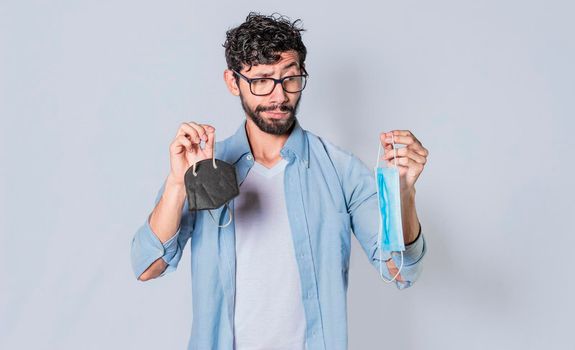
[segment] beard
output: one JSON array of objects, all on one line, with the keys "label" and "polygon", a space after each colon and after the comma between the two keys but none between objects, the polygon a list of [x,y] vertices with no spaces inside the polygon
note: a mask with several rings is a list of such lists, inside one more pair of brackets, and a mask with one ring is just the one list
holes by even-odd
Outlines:
[{"label": "beard", "polygon": [[[294,124],[295,124],[297,111],[301,100],[301,94],[293,107],[286,104],[279,104],[267,106],[258,105],[255,109],[251,109],[245,102],[241,93],[240,94],[240,98],[243,109],[248,116],[256,125],[263,132],[275,135],[282,135],[289,134]],[[287,118],[266,120],[261,115],[261,113],[266,111],[274,111],[287,112],[288,114]]]}]

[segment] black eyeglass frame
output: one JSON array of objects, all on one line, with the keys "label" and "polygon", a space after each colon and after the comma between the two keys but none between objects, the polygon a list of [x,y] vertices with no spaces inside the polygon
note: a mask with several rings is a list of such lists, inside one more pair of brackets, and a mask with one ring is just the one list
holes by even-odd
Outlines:
[{"label": "black eyeglass frame", "polygon": [[[297,93],[302,91],[305,89],[309,75],[306,70],[302,68],[304,74],[286,76],[282,78],[278,79],[273,78],[269,77],[261,78],[249,78],[238,72],[232,69],[232,71],[246,81],[249,85],[251,93],[256,96],[266,96],[271,94],[274,90],[277,84],[279,83],[284,91],[288,93]],[[265,94],[257,94],[253,92],[252,86],[252,82],[259,80],[271,80],[275,83],[269,93]],[[296,77],[303,77],[303,83],[302,88],[298,91],[293,92],[288,90],[284,87],[283,82],[287,79]]]}]

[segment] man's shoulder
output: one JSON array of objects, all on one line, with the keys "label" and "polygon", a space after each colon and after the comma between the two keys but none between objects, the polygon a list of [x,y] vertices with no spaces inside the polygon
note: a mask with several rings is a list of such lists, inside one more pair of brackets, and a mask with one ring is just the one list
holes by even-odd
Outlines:
[{"label": "man's shoulder", "polygon": [[352,192],[358,185],[367,184],[367,188],[372,188],[370,181],[373,173],[363,161],[352,152],[338,145],[325,137],[320,136],[308,131],[306,133],[310,149],[310,163],[315,164],[316,169],[322,169],[317,173],[324,177],[331,172],[327,169],[333,169],[333,174],[337,176],[339,182],[347,196],[346,198],[350,198]]},{"label": "man's shoulder", "polygon": [[308,141],[309,142],[310,152],[319,153],[324,153],[332,160],[342,164],[341,165],[347,164],[351,161],[358,158],[350,151],[336,144],[332,141],[324,136],[320,136],[308,130],[305,130]]}]

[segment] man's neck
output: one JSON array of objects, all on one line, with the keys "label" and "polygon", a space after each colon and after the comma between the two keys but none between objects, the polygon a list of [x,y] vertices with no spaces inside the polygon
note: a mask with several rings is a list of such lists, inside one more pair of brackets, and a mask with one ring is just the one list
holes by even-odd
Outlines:
[{"label": "man's neck", "polygon": [[288,138],[290,134],[280,135],[274,135],[261,131],[253,121],[249,118],[246,119],[246,131],[249,143],[253,154],[254,160],[268,168],[273,167],[281,158],[280,152]]}]

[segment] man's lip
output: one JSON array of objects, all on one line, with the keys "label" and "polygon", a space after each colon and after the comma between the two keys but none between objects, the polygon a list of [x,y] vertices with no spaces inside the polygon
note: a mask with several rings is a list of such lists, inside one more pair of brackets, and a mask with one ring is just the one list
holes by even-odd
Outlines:
[{"label": "man's lip", "polygon": [[267,111],[265,112],[271,115],[271,116],[280,117],[284,116],[288,114],[288,112],[277,112],[271,111]]}]

